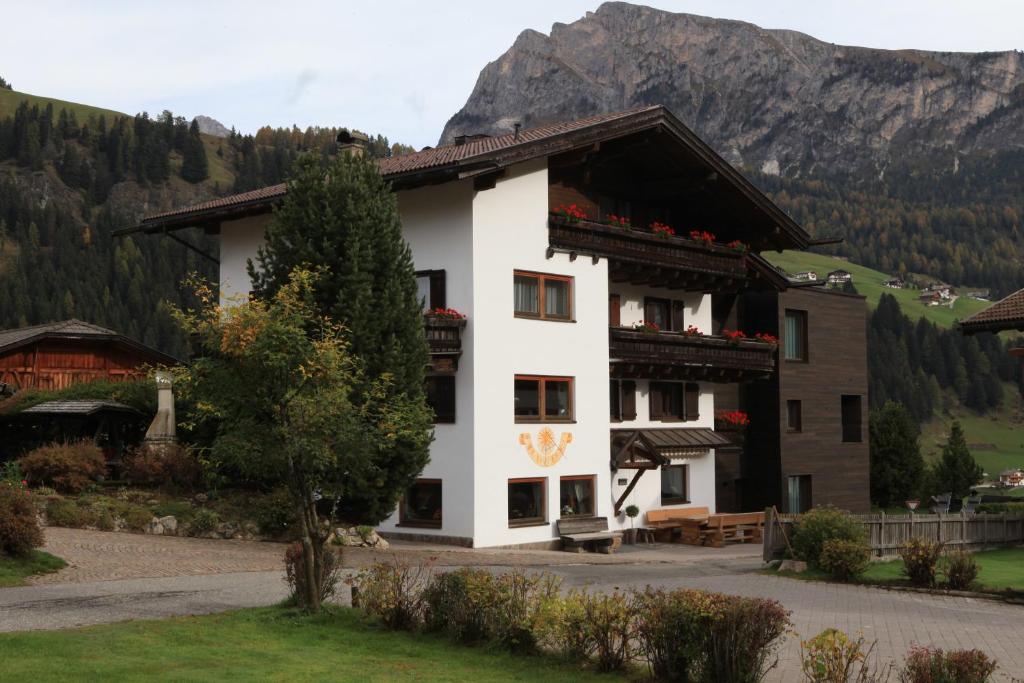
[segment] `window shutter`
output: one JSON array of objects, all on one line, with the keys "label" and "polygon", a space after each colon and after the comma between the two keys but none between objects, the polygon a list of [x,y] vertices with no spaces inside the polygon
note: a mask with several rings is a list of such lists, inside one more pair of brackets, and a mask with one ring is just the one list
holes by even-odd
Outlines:
[{"label": "window shutter", "polygon": [[430,273],[430,300],[429,305],[431,309],[447,307],[446,300],[446,275],[445,271],[441,270]]},{"label": "window shutter", "polygon": [[609,326],[617,327],[621,325],[620,312],[621,301],[619,294],[610,294],[609,299]]},{"label": "window shutter", "polygon": [[636,420],[636,385],[634,381],[624,381],[621,382],[621,416],[622,420]]},{"label": "window shutter", "polygon": [[672,318],[672,330],[675,331],[680,332],[685,330],[684,315],[685,303],[681,301],[673,301],[671,314]]},{"label": "window shutter", "polygon": [[649,385],[649,396],[650,420],[662,419],[664,413],[663,409],[664,407],[663,392],[661,387],[657,383],[651,382]]},{"label": "window shutter", "polygon": [[644,305],[644,322],[656,322],[658,318],[656,309],[657,303],[646,298]]},{"label": "window shutter", "polygon": [[693,421],[699,419],[699,393],[700,395],[699,385],[695,383],[688,383],[685,385],[684,400],[684,420],[689,421]]}]

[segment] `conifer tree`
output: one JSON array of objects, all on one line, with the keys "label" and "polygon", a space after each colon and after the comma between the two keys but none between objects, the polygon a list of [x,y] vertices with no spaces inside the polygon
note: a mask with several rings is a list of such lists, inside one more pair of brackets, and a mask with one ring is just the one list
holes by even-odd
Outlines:
[{"label": "conifer tree", "polygon": [[889,401],[880,409],[871,412],[869,420],[870,470],[870,486],[872,503],[883,507],[900,504],[918,495],[925,466],[919,444],[919,430],[917,424],[903,405]]},{"label": "conifer tree", "polygon": [[[422,405],[427,350],[411,252],[402,235],[396,199],[371,159],[347,155],[337,159],[326,169],[315,155],[303,155],[294,165],[287,195],[267,228],[265,245],[259,249],[256,260],[248,265],[256,296],[268,299],[284,286],[297,266],[319,269],[313,290],[318,310],[346,327],[351,352],[363,362],[368,382],[389,374],[392,378],[391,391],[403,400]],[[354,522],[376,523],[392,512],[399,493],[409,485],[427,463],[427,447],[407,447],[380,451],[373,476],[366,479],[343,502],[341,516]]]},{"label": "conifer tree", "polygon": [[943,447],[941,458],[935,466],[934,479],[941,492],[951,492],[954,498],[961,498],[969,494],[972,487],[979,483],[983,475],[983,470],[975,461],[969,450],[959,421],[953,421],[947,442]]},{"label": "conifer tree", "polygon": [[193,119],[188,131],[188,135],[184,142],[183,161],[181,172],[182,178],[191,183],[200,183],[209,176],[206,152],[201,138],[197,120]]}]

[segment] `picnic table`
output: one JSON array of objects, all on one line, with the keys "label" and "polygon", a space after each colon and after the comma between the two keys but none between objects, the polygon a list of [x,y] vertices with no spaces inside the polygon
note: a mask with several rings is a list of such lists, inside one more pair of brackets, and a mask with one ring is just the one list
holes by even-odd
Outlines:
[{"label": "picnic table", "polygon": [[727,543],[756,543],[762,540],[765,517],[763,512],[739,513],[723,513],[711,514],[706,506],[687,508],[650,510],[646,514],[647,525],[655,530],[662,540],[671,540],[676,536],[681,542],[692,545],[704,545],[714,547],[722,547]]}]

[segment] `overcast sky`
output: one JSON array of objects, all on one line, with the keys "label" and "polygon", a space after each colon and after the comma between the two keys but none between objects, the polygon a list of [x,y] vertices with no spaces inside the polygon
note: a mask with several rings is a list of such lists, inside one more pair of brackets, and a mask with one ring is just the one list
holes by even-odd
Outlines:
[{"label": "overcast sky", "polygon": [[[20,90],[129,112],[170,110],[188,117],[204,113],[248,133],[263,125],[346,125],[420,147],[435,144],[445,121],[464,104],[482,67],[502,54],[525,27],[548,33],[553,22],[571,23],[601,3],[572,0],[517,0],[510,2],[471,0],[258,1],[66,2],[4,1],[4,29],[0,44],[0,74]],[[749,21],[763,27],[795,29],[829,42],[884,48],[916,48],[951,51],[1024,49],[1024,0],[651,0],[645,4],[673,11]]]}]

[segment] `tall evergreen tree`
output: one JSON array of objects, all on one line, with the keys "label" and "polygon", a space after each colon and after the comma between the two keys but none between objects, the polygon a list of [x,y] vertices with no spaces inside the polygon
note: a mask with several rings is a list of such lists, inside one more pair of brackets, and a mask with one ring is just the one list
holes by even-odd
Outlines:
[{"label": "tall evergreen tree", "polygon": [[197,183],[203,181],[209,176],[207,155],[200,134],[197,120],[193,119],[186,138],[183,143],[183,163],[181,171],[182,178],[191,183]]},{"label": "tall evergreen tree", "polygon": [[969,450],[959,421],[953,421],[947,442],[943,447],[940,460],[936,464],[934,470],[934,478],[936,484],[942,492],[951,492],[955,498],[961,498],[969,494],[972,487],[980,482],[984,474],[982,469],[975,461]]},{"label": "tall evergreen tree", "polygon": [[879,410],[872,411],[869,417],[870,479],[871,501],[882,507],[900,504],[918,495],[925,469],[924,461],[920,451],[918,426],[904,405],[889,401]]},{"label": "tall evergreen tree", "polygon": [[[257,297],[267,299],[286,285],[291,274],[298,267],[316,268],[317,278],[313,288],[318,310],[346,326],[351,352],[363,361],[368,381],[390,374],[393,380],[390,390],[406,402],[422,403],[427,350],[411,252],[402,235],[396,199],[371,159],[347,155],[339,157],[326,169],[317,155],[303,155],[294,166],[286,197],[267,228],[265,244],[248,268]],[[390,492],[404,490],[420,472],[428,460],[427,449],[412,446],[380,451],[374,474],[355,487],[357,494],[345,498],[342,516],[353,521],[377,522],[392,511],[397,500]]]}]

